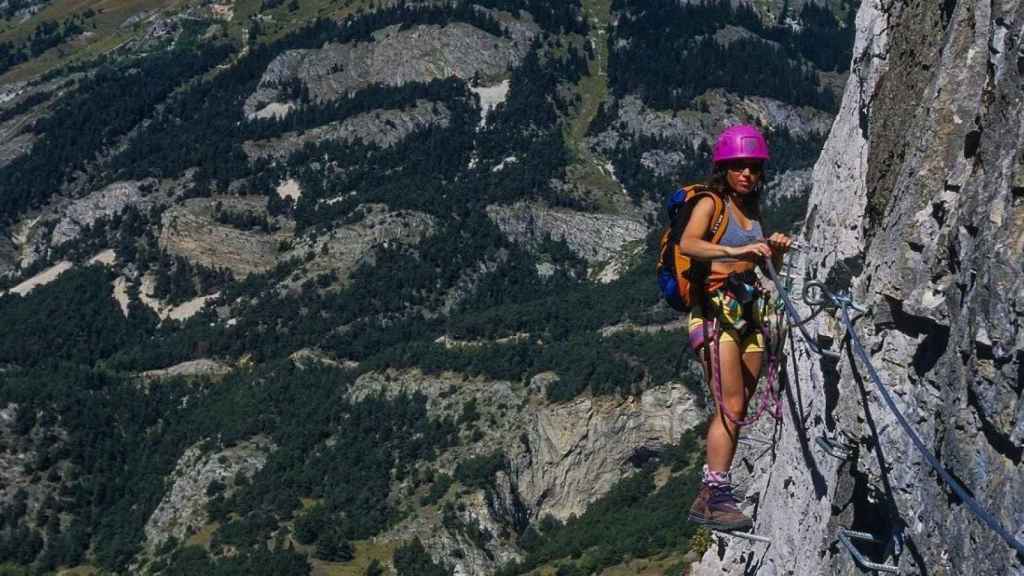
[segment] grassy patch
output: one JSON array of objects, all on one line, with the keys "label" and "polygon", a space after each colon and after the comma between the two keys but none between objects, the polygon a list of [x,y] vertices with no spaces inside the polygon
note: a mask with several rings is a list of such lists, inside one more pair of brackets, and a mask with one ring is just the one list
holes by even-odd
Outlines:
[{"label": "grassy patch", "polygon": [[659,558],[649,559],[636,559],[616,566],[610,567],[601,572],[599,576],[680,576],[684,573],[682,567],[685,561],[682,553],[675,552]]},{"label": "grassy patch", "polygon": [[589,61],[588,74],[582,77],[575,87],[580,100],[563,132],[567,147],[573,153],[574,163],[568,167],[568,177],[588,194],[590,201],[602,210],[617,211],[625,197],[621,186],[604,167],[604,160],[596,157],[585,144],[584,140],[589,129],[608,93],[608,35],[611,7],[611,0],[583,0],[584,14],[590,25],[590,35],[582,40],[594,47],[593,58]]},{"label": "grassy patch", "polygon": [[395,542],[377,542],[366,540],[362,541],[354,541],[355,557],[352,561],[343,563],[326,562],[321,560],[311,559],[312,571],[311,576],[364,576],[368,567],[373,560],[377,560],[383,564],[391,561],[394,551],[397,546]]},{"label": "grassy patch", "polygon": [[196,533],[192,535],[186,540],[185,544],[199,546],[205,549],[209,550],[211,540],[213,535],[222,525],[218,522],[214,522],[206,525]]},{"label": "grassy patch", "polygon": [[369,0],[298,0],[298,9],[292,12],[288,8],[288,2],[284,2],[276,8],[260,12],[263,0],[238,0],[234,5],[234,17],[229,28],[229,35],[239,40],[248,33],[250,18],[261,13],[261,32],[258,42],[267,43],[278,39],[318,18],[338,20],[348,17],[362,10],[370,10],[374,4]]},{"label": "grassy patch", "polygon": [[52,3],[26,21],[15,26],[0,30],[0,42],[13,42],[18,45],[29,37],[38,24],[45,21],[61,22],[70,17],[92,8],[96,15],[84,22],[84,34],[51,49],[37,57],[15,67],[0,77],[0,83],[26,80],[60,66],[83,62],[109,52],[145,30],[141,23],[126,29],[121,28],[125,21],[140,13],[157,10],[171,12],[184,8],[189,0],[71,0]]}]

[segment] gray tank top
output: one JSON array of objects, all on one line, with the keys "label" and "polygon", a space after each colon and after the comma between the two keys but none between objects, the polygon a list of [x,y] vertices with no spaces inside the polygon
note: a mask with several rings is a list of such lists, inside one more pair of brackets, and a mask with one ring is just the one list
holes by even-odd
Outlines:
[{"label": "gray tank top", "polygon": [[[725,246],[736,247],[750,244],[763,239],[763,230],[758,220],[750,220],[751,226],[749,230],[744,229],[734,214],[731,203],[726,205],[726,210],[728,214],[728,224],[725,232],[718,243]],[[725,260],[733,260],[731,259],[722,259]]]}]

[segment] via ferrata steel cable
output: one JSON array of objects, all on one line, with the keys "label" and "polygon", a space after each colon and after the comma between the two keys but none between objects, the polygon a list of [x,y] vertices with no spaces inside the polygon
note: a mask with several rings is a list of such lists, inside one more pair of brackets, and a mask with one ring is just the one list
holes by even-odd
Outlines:
[{"label": "via ferrata steel cable", "polygon": [[[849,297],[841,297],[834,294],[821,282],[813,282],[805,285],[803,297],[808,306],[827,305],[829,301],[840,310],[842,323],[850,339],[851,348],[867,369],[870,378],[880,393],[888,409],[893,413],[901,427],[910,438],[915,447],[940,477],[980,520],[1020,554],[1024,556],[1024,543],[1013,536],[989,511],[982,507],[946,469],[928,449],[896,404],[877,372],[854,329],[849,314],[850,308],[864,313],[862,308],[855,305]],[[804,328],[786,290],[778,278],[770,258],[765,258],[766,270],[784,302],[787,313],[790,317],[792,324],[798,327],[804,340],[812,349],[820,354],[838,357],[836,353],[820,349]],[[807,289],[813,287],[821,291],[821,298],[811,302]]]},{"label": "via ferrata steel cable", "polygon": [[850,338],[852,348],[866,368],[871,379],[879,391],[889,409],[896,417],[899,424],[928,463],[975,515],[1019,553],[1024,555],[1024,543],[1017,539],[988,511],[981,506],[945,468],[928,449],[902,413],[881,380],[862,345],[851,323],[848,311],[853,305],[848,301],[836,300],[840,307],[842,321]]}]

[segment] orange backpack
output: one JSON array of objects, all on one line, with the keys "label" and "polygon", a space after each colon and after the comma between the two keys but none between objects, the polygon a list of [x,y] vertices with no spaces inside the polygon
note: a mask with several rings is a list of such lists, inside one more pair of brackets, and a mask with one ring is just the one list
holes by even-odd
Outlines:
[{"label": "orange backpack", "polygon": [[687,312],[701,300],[705,281],[710,271],[709,262],[696,261],[683,254],[680,249],[680,240],[693,208],[702,197],[711,197],[715,203],[711,226],[705,236],[705,240],[717,244],[725,232],[728,222],[725,216],[725,204],[721,197],[708,187],[698,184],[678,189],[669,199],[667,206],[670,225],[661,233],[659,257],[657,265],[658,284],[663,296],[669,305],[681,312]]}]

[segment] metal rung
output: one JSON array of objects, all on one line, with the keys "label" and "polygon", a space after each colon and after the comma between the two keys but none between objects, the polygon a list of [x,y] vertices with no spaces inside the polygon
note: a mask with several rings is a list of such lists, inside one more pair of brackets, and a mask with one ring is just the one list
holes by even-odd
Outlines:
[{"label": "metal rung", "polygon": [[818,445],[828,454],[836,458],[843,460],[848,460],[852,454],[852,449],[829,438],[824,435],[819,435],[815,440]]},{"label": "metal rung", "polygon": [[771,539],[767,537],[748,532],[711,530],[720,536],[732,536],[763,543],[771,544]]},{"label": "metal rung", "polygon": [[740,443],[751,444],[772,445],[774,441],[752,435],[746,435],[744,436],[740,436],[737,441]]},{"label": "metal rung", "polygon": [[870,533],[861,532],[840,528],[838,531],[838,538],[851,554],[856,564],[866,569],[891,573],[899,574],[899,568],[895,566],[877,563],[867,560],[859,550],[855,547],[851,541],[853,539],[879,544],[884,543]]}]

